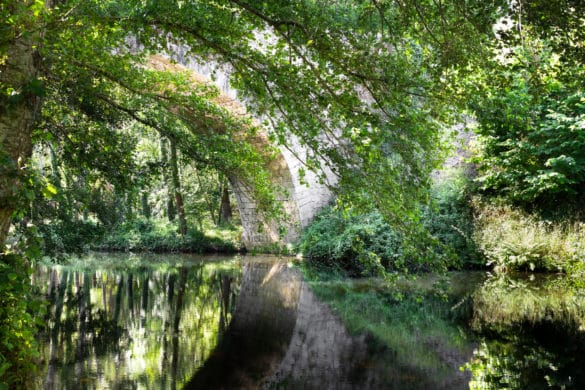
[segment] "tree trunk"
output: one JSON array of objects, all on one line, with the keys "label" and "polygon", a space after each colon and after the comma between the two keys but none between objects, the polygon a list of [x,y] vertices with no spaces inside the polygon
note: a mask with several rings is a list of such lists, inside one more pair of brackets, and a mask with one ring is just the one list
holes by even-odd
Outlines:
[{"label": "tree trunk", "polygon": [[167,197],[166,214],[169,221],[174,221],[176,214],[176,210],[173,199],[172,181],[169,177],[169,171],[168,164],[169,166],[168,155],[168,146],[166,138],[161,137],[160,141],[161,157],[162,173],[163,179],[167,189]]},{"label": "tree trunk", "polygon": [[125,196],[124,208],[125,206],[124,212],[124,216],[127,221],[131,221],[134,220],[134,198],[133,194],[134,194],[131,190],[127,192],[126,192],[124,198]]},{"label": "tree trunk", "polygon": [[173,188],[175,196],[175,202],[178,215],[179,219],[179,232],[183,237],[187,231],[187,227],[182,195],[181,190],[180,180],[178,168],[176,143],[174,139],[171,139],[170,142],[171,150],[171,154],[170,158],[172,178],[173,184]]},{"label": "tree trunk", "polygon": [[218,225],[221,225],[230,223],[232,216],[232,211],[229,194],[228,187],[227,178],[223,178],[221,186],[221,196],[220,211],[219,216]]},{"label": "tree trunk", "polygon": [[[196,175],[199,186],[203,194],[203,197],[208,209],[213,224],[218,225],[220,224],[219,218],[219,214],[216,221],[215,214],[215,210],[216,202],[211,198],[210,193],[206,188],[203,181],[202,182],[201,177],[198,172]],[[202,226],[201,222],[203,217],[199,217],[200,226],[200,230],[202,230]]]},{"label": "tree trunk", "polygon": [[151,211],[150,206],[148,202],[148,194],[146,191],[142,191],[141,196],[142,214],[144,218],[149,219],[151,218]]},{"label": "tree trunk", "polygon": [[[34,124],[39,112],[40,101],[39,97],[32,94],[29,87],[37,75],[37,63],[38,53],[33,47],[35,42],[31,36],[25,35],[12,41],[7,50],[7,58],[4,64],[0,66],[0,118],[0,246],[4,243],[9,229],[12,213],[18,208],[19,193],[27,161],[32,152],[31,134]],[[4,88],[12,88],[14,92],[8,97]]]}]

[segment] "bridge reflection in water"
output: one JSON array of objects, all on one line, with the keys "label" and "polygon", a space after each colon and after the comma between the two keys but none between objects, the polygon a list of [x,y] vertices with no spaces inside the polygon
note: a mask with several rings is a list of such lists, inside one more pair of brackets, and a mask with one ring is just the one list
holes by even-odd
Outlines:
[{"label": "bridge reflection in water", "polygon": [[139,265],[127,270],[99,269],[38,268],[33,281],[51,302],[46,317],[46,326],[41,335],[45,368],[38,380],[38,387],[49,389],[74,388],[152,388],[175,389],[270,388],[341,389],[360,388],[466,388],[467,384],[460,375],[438,384],[429,376],[395,364],[392,352],[379,347],[365,336],[351,336],[327,306],[317,300],[297,271],[281,260],[258,257],[221,261],[174,259],[169,263],[167,256],[162,263],[160,258],[133,261]]},{"label": "bridge reflection in water", "polygon": [[368,349],[364,338],[352,338],[340,322],[326,306],[317,301],[296,270],[291,269],[283,262],[250,261],[244,264],[241,288],[233,318],[221,341],[203,366],[188,383],[186,388],[253,388],[257,387],[278,388],[330,388],[334,389],[370,387],[373,383],[367,370]]}]

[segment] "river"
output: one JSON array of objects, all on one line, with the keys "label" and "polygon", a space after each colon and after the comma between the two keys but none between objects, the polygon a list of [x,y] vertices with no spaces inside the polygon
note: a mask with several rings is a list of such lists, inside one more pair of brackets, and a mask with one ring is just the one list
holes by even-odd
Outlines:
[{"label": "river", "polygon": [[[583,385],[583,369],[579,370],[578,356],[582,351],[576,347],[570,352],[574,359],[559,361],[561,353],[554,352],[532,338],[515,340],[474,336],[472,330],[459,322],[452,325],[464,334],[465,344],[456,349],[430,343],[427,347],[442,356],[437,367],[417,367],[403,363],[397,352],[366,334],[350,334],[335,313],[315,296],[298,271],[285,260],[269,257],[207,257],[184,255],[165,255],[92,254],[75,262],[74,266],[38,266],[33,276],[33,284],[49,303],[39,338],[42,348],[42,369],[35,383],[39,389],[208,389],[234,388],[323,389],[467,389],[470,383],[481,383],[498,388],[507,380],[510,388],[527,383],[549,387],[568,388]],[[521,376],[529,372],[536,376],[527,382],[513,379],[519,371]]]}]

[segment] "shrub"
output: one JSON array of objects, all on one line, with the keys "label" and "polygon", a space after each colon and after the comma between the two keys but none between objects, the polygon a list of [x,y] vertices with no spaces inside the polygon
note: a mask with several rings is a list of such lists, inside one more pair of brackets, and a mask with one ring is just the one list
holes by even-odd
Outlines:
[{"label": "shrub", "polygon": [[[515,49],[508,54],[508,63],[502,71],[486,76],[484,87],[487,95],[476,94],[471,100],[479,124],[478,128],[482,149],[476,161],[479,165],[480,175],[477,180],[483,189],[519,203],[530,204],[553,201],[559,196],[568,197],[583,194],[585,182],[585,138],[582,133],[585,122],[585,94],[580,83],[583,78],[583,68],[575,67],[561,70],[558,58],[542,43],[531,42],[535,45],[533,50]],[[565,81],[576,80],[574,85]]]},{"label": "shrub", "polygon": [[385,271],[396,272],[440,271],[453,264],[450,260],[450,252],[422,226],[415,227],[408,236],[389,225],[377,211],[362,214],[358,214],[351,211],[346,214],[333,208],[327,208],[321,212],[305,230],[298,245],[299,251],[311,261],[342,268],[351,276],[380,276]]},{"label": "shrub", "polygon": [[314,220],[304,231],[298,246],[301,253],[314,261],[330,265],[338,265],[353,276],[362,276],[377,275],[384,269],[391,270],[403,267],[400,249],[400,235],[386,223],[378,212],[372,212],[365,214],[357,214],[349,213],[345,215],[339,210],[332,208],[326,208],[316,216]]},{"label": "shrub", "polygon": [[452,169],[442,173],[442,177],[437,180],[431,191],[432,201],[431,205],[426,207],[423,213],[423,223],[428,230],[442,245],[438,247],[445,257],[451,256],[450,268],[473,268],[481,266],[485,263],[473,239],[474,226],[473,213],[470,205],[471,193],[471,183],[466,171],[459,169]]},{"label": "shrub", "polygon": [[57,221],[47,224],[43,224],[38,226],[39,233],[42,239],[42,250],[45,255],[49,255],[61,253],[78,253],[86,250],[103,236],[105,232],[103,225],[99,225],[93,222],[73,221]]},{"label": "shrub", "polygon": [[31,267],[22,255],[17,253],[0,254],[0,388],[26,388],[32,379],[32,375],[36,372],[36,365],[38,357],[38,348],[34,337],[36,332],[35,316],[40,317],[44,308],[39,300],[33,299],[30,282]]},{"label": "shrub", "polygon": [[361,214],[351,211],[345,214],[333,208],[324,209],[304,231],[298,246],[304,256],[320,263],[339,266],[353,275],[379,275],[383,270],[392,271],[434,271],[447,269],[458,269],[464,266],[475,267],[484,264],[473,239],[473,215],[469,203],[469,181],[463,171],[453,170],[434,185],[431,192],[432,200],[429,205],[422,207],[422,219],[406,235],[386,222],[378,211]]}]

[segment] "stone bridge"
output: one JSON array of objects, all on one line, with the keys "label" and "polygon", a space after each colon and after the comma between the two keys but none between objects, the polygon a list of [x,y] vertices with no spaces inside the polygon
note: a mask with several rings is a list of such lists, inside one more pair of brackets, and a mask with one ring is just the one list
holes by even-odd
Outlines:
[{"label": "stone bridge", "polygon": [[[249,249],[275,244],[283,245],[294,242],[298,237],[300,230],[310,222],[318,210],[330,202],[332,195],[327,185],[319,182],[317,173],[305,171],[301,182],[300,169],[303,165],[302,159],[306,151],[292,138],[286,148],[281,146],[277,155],[265,164],[275,188],[281,188],[277,196],[287,215],[279,221],[265,221],[258,211],[257,203],[246,183],[239,177],[233,175],[228,177],[235,196],[243,227],[243,244]],[[190,72],[194,83],[212,83],[220,90],[220,96],[210,102],[226,109],[237,118],[248,117],[256,124],[260,123],[248,113],[244,105],[237,98],[237,91],[231,88],[229,82],[229,72],[218,72],[216,65],[200,64],[194,59],[185,55],[186,49],[180,46],[175,46],[171,48],[174,54],[172,59],[157,55],[149,57],[148,66],[158,70]],[[269,145],[268,134],[261,132],[252,139],[253,146],[261,151]],[[329,184],[334,184],[333,178],[329,177]],[[222,127],[222,123],[217,123],[218,128]]]}]

